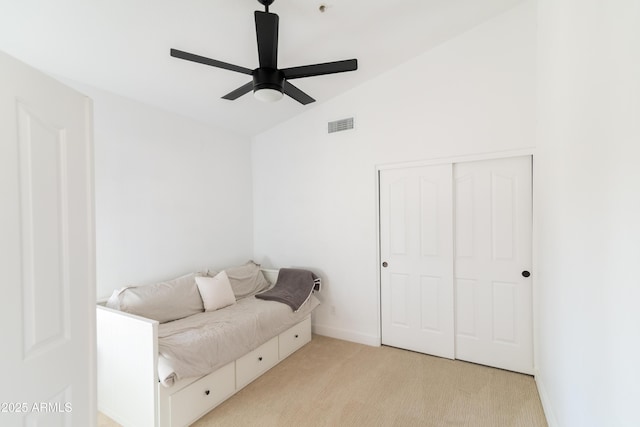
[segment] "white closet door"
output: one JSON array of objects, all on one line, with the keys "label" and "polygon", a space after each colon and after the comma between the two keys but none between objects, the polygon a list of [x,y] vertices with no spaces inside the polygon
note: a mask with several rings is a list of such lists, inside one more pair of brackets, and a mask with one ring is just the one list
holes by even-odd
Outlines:
[{"label": "white closet door", "polygon": [[7,405],[0,414],[0,425],[33,427],[94,426],[96,421],[95,362],[95,293],[91,127],[91,105],[87,98],[39,72],[0,52],[0,184],[0,270],[2,274],[2,296],[0,308],[0,321],[3,329],[0,359],[3,375],[0,391],[0,401]]},{"label": "white closet door", "polygon": [[527,273],[531,266],[532,206],[531,156],[454,164],[455,240],[456,358],[482,364],[525,373],[533,373],[532,326],[532,296],[531,279]]},{"label": "white closet door", "polygon": [[380,171],[380,222],[381,244],[381,309],[382,343],[388,345],[449,358],[454,358],[452,210],[452,165],[444,165],[388,170]]}]

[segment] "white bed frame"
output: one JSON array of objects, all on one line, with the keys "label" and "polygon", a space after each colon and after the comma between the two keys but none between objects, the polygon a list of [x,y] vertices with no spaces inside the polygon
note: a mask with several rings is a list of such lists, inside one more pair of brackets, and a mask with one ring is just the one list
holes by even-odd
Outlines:
[{"label": "white bed frame", "polygon": [[[189,425],[231,396],[295,351],[311,340],[311,316],[240,358],[209,374],[198,378],[187,378],[177,381],[172,387],[165,387],[160,384],[158,376],[158,322],[145,318],[105,307],[102,301],[97,306],[97,378],[99,411],[126,427],[173,427]],[[270,283],[275,283],[279,270],[261,269]]]}]

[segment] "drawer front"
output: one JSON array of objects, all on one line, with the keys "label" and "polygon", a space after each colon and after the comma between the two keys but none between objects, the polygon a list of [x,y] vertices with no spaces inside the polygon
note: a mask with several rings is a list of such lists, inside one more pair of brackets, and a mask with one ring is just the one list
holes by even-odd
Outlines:
[{"label": "drawer front", "polygon": [[170,396],[170,414],[172,427],[185,426],[189,424],[220,403],[235,392],[235,376],[234,361],[227,365],[200,379]]},{"label": "drawer front", "polygon": [[280,360],[285,358],[298,349],[307,343],[311,341],[311,321],[309,316],[305,320],[279,335],[279,356]]},{"label": "drawer front", "polygon": [[274,338],[236,361],[236,385],[237,389],[242,388],[263,373],[275,365],[278,361],[278,336]]}]

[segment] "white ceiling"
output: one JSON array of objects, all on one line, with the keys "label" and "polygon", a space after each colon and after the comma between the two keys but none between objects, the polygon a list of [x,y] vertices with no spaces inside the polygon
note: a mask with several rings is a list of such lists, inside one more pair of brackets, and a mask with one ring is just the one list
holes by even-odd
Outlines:
[{"label": "white ceiling", "polygon": [[[169,57],[169,48],[175,48],[253,69],[258,66],[253,10],[265,10],[257,0],[0,0],[0,49],[46,72],[90,85],[214,125],[248,135],[254,135],[339,94],[453,37],[510,8],[522,0],[278,0],[270,6],[270,11],[280,16],[279,47],[279,68],[345,59],[358,58],[359,68],[356,72],[299,79],[293,83],[318,101],[304,107],[286,96],[280,103],[263,104],[248,94],[233,102],[219,98],[250,80],[249,76]],[[327,5],[324,14],[318,10],[321,4]]]}]

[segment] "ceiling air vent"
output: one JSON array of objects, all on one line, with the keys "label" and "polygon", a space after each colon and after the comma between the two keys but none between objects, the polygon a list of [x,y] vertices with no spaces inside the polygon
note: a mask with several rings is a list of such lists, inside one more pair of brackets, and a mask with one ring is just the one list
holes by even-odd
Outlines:
[{"label": "ceiling air vent", "polygon": [[328,133],[332,133],[352,129],[354,128],[354,121],[353,117],[334,121],[328,123]]}]

